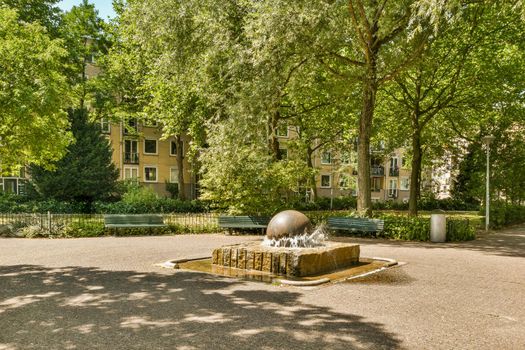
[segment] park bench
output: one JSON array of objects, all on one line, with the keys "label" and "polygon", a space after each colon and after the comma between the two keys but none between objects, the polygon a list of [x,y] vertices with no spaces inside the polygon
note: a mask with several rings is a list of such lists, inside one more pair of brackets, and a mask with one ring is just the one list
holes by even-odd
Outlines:
[{"label": "park bench", "polygon": [[132,215],[112,214],[105,214],[104,217],[104,224],[106,228],[138,228],[165,227],[167,226],[163,221],[162,215],[150,214],[136,214]]},{"label": "park bench", "polygon": [[344,230],[354,232],[376,233],[382,231],[384,228],[384,220],[352,217],[329,217],[328,220],[328,227],[333,230]]},{"label": "park bench", "polygon": [[224,228],[229,230],[234,229],[261,229],[263,234],[267,227],[271,217],[255,216],[225,216],[221,215],[218,219],[219,227]]}]

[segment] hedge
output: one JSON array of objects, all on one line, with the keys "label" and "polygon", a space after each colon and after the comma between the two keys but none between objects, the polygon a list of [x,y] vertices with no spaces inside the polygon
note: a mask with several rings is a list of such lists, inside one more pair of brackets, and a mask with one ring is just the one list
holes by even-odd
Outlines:
[{"label": "hedge", "polygon": [[[491,228],[497,229],[506,226],[524,223],[525,221],[525,206],[519,205],[508,204],[503,202],[496,202],[491,204],[490,211],[490,224]],[[484,209],[479,212],[483,216],[485,212]]]}]

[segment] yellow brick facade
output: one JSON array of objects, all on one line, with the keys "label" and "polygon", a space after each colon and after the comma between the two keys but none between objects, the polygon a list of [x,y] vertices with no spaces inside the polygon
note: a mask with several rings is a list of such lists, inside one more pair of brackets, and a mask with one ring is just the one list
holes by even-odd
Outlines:
[{"label": "yellow brick facade", "polygon": [[[136,133],[126,133],[125,121],[120,123],[113,123],[105,130],[113,152],[112,161],[119,170],[119,180],[126,180],[135,179],[142,185],[152,187],[159,195],[169,196],[166,186],[167,183],[178,183],[177,173],[178,169],[176,154],[172,154],[172,145],[175,141],[175,137],[162,138],[162,129],[158,126],[148,126],[138,122]],[[184,190],[187,198],[193,199],[197,195],[192,165],[185,155],[188,148],[188,138],[183,136],[183,152]],[[155,152],[146,152],[146,141],[156,143]],[[147,173],[152,174],[150,169],[154,169],[154,178],[147,179]]]}]

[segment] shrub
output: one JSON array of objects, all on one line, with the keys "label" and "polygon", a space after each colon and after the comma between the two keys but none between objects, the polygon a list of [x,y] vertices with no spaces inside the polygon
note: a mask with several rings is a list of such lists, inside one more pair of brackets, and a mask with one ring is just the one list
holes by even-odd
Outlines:
[{"label": "shrub", "polygon": [[166,192],[167,190],[170,194],[171,198],[178,198],[179,192],[179,187],[178,183],[171,183],[166,181]]},{"label": "shrub", "polygon": [[[510,225],[519,224],[525,222],[525,206],[509,204],[501,201],[497,201],[491,204],[490,209],[490,226],[493,228],[499,228]],[[485,211],[483,208],[480,212],[481,215],[484,215]]]},{"label": "shrub", "polygon": [[459,219],[447,218],[447,226],[446,241],[464,241],[476,239],[475,230],[476,223],[469,220],[463,219]]},{"label": "shrub", "polygon": [[64,230],[64,235],[67,237],[94,237],[103,236],[105,232],[105,228],[103,223],[99,222],[73,222],[67,226]]},{"label": "shrub", "polygon": [[378,237],[383,237],[401,240],[407,240],[428,241],[430,237],[430,222],[429,218],[401,216],[387,216],[383,215],[378,218],[385,220],[384,230],[378,234]]}]

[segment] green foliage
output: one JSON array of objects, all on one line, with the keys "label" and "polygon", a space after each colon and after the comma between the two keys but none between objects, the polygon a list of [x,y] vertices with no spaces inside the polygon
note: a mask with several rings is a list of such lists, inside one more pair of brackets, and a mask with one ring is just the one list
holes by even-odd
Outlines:
[{"label": "green foliage", "polygon": [[88,0],[84,0],[79,4],[72,7],[71,10],[62,15],[59,31],[60,36],[64,41],[68,50],[68,54],[64,69],[68,76],[72,92],[74,96],[74,108],[82,109],[96,106],[96,98],[99,93],[96,88],[101,86],[97,84],[98,78],[94,77],[86,78],[86,71],[87,63],[93,59],[97,60],[102,55],[106,53],[110,45],[107,34],[105,30],[106,25],[103,20],[99,18],[94,4],[88,3]]},{"label": "green foliage", "polygon": [[48,211],[52,213],[82,213],[86,211],[86,205],[83,203],[59,201],[55,199],[38,200],[26,198],[27,197],[5,194],[0,194],[0,213],[47,213]]},{"label": "green foliage", "polygon": [[178,183],[176,183],[166,182],[166,189],[170,194],[171,198],[178,198],[179,192],[179,187]]},{"label": "green foliage", "polygon": [[16,10],[18,12],[20,20],[28,23],[32,22],[36,22],[45,27],[48,33],[54,38],[58,36],[58,29],[60,22],[60,8],[56,4],[61,0],[0,0],[0,7],[6,6],[5,7]]},{"label": "green foliage", "polygon": [[476,237],[476,223],[471,221],[467,219],[461,219],[447,218],[447,226],[446,241],[463,241],[474,240]]},{"label": "green foliage", "polygon": [[68,146],[68,152],[65,157],[55,164],[57,170],[51,171],[34,165],[30,170],[33,183],[39,194],[46,198],[51,198],[63,201],[72,201],[89,204],[97,200],[103,200],[108,198],[116,191],[116,181],[118,177],[118,171],[112,162],[112,153],[110,145],[101,133],[98,125],[88,121],[87,112],[83,110],[70,111],[71,125],[71,131],[75,138],[76,142]]},{"label": "green foliage", "polygon": [[150,187],[146,186],[142,186],[138,184],[130,183],[130,184],[126,191],[122,197],[122,202],[125,204],[142,206],[140,205],[148,205],[156,202],[159,198],[154,189]]},{"label": "green foliage", "polygon": [[124,202],[125,201],[113,202],[95,202],[93,205],[93,211],[97,213],[110,214],[137,214],[160,213],[171,213],[175,212],[186,213],[199,213],[208,211],[208,203],[196,200],[192,201],[181,201],[177,199],[165,198],[158,198],[152,201]]},{"label": "green foliage", "polygon": [[[502,227],[516,224],[520,224],[525,222],[525,206],[521,205],[515,205],[503,202],[504,201],[498,201],[490,204],[490,227],[497,229]],[[484,215],[486,209],[482,208],[479,215]]]},{"label": "green foliage", "polygon": [[428,241],[430,238],[430,220],[427,218],[400,216],[385,216],[383,215],[378,218],[385,220],[384,230],[378,234],[379,237],[392,238],[392,239],[405,240]]},{"label": "green foliage", "polygon": [[104,236],[105,232],[104,224],[100,222],[74,222],[66,226],[62,234],[66,237],[95,237]]},{"label": "green foliage", "polygon": [[64,110],[68,106],[70,93],[62,68],[62,63],[67,53],[64,49],[60,40],[51,40],[44,28],[37,23],[26,23],[19,20],[17,12],[0,6],[0,137],[1,141],[0,154],[3,175],[16,170],[19,165],[32,163],[46,166],[62,157],[68,144],[71,140],[71,133],[66,131],[68,124],[67,116]]}]

